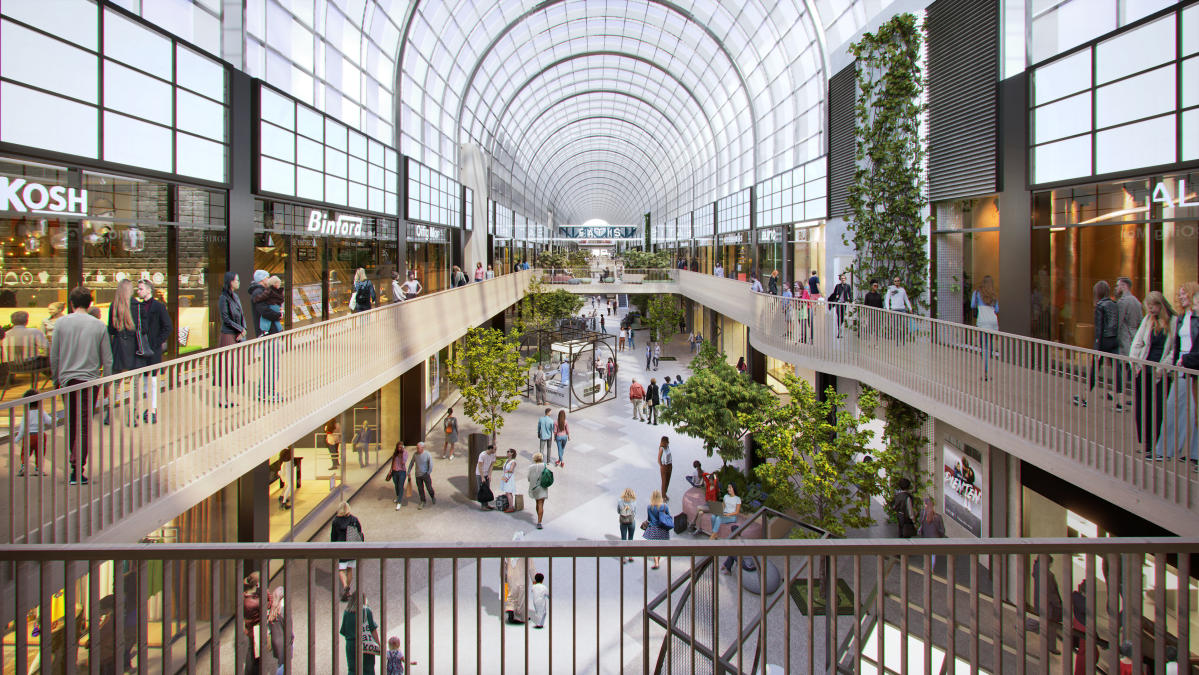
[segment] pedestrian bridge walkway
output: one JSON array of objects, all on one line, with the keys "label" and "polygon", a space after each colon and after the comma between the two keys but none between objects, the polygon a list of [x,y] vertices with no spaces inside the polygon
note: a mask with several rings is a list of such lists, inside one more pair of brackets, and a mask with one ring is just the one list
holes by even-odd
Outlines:
[{"label": "pedestrian bridge walkway", "polygon": [[[806,368],[855,379],[905,401],[1016,456],[1183,536],[1199,536],[1199,461],[1185,461],[1196,446],[1199,423],[1195,416],[1195,378],[1184,370],[1104,353],[1094,392],[1088,391],[1088,374],[1097,351],[979,329],[970,326],[860,306],[788,299],[752,291],[745,282],[680,270],[660,270],[670,280],[627,292],[676,293],[748,326],[751,346],[768,355]],[[1140,406],[1136,405],[1133,375],[1148,366],[1159,384],[1142,386]],[[1125,393],[1114,395],[1116,369],[1124,368]],[[1159,439],[1167,461],[1155,460],[1150,452]],[[596,293],[588,285],[562,285],[571,292]],[[1074,396],[1087,399],[1087,407],[1073,405]],[[1177,418],[1162,432],[1161,418]],[[1182,461],[1173,459],[1177,447]]]}]

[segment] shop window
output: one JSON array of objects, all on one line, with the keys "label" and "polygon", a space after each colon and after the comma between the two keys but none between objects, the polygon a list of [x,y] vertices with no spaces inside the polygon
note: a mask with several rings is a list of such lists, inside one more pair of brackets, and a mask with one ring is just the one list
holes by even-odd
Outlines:
[{"label": "shop window", "polygon": [[999,223],[998,202],[996,197],[937,203],[934,208],[935,220],[933,242],[934,316],[942,320],[975,324],[977,312],[971,307],[974,291],[990,276],[995,291],[1001,291],[999,271]]}]

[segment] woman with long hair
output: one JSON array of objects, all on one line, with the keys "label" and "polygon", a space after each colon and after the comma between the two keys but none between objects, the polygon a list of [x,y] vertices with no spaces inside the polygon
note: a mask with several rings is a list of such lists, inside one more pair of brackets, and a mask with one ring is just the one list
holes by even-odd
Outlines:
[{"label": "woman with long hair", "polygon": [[[1167,364],[1172,363],[1178,325],[1178,320],[1173,309],[1161,292],[1151,291],[1146,296],[1143,302],[1145,314],[1131,344],[1129,356],[1134,359]],[[1138,438],[1143,445],[1146,455],[1151,455],[1157,431],[1161,426],[1164,411],[1165,383],[1160,373],[1156,373],[1153,366],[1134,365],[1134,407]],[[1146,435],[1143,429],[1146,425],[1151,431]]]},{"label": "woman with long hair", "polygon": [[[114,297],[109,309],[107,332],[108,331],[112,356],[113,373],[125,372],[135,367],[135,354],[137,346],[136,327],[132,314],[133,282],[127,278],[118,283]],[[101,404],[104,408],[103,423],[110,424],[110,406],[115,404],[115,399],[120,399],[128,408],[130,392],[127,388],[125,391],[117,391],[114,401],[107,404]],[[119,381],[112,384],[113,389],[132,387],[132,383],[127,381]],[[131,422],[136,426],[137,422],[135,415]]]},{"label": "woman with long hair", "polygon": [[[228,270],[224,275],[222,290],[218,300],[218,308],[220,320],[220,331],[218,347],[230,346],[244,340],[246,333],[244,311],[238,292],[240,284],[238,274]],[[229,399],[228,389],[231,384],[240,379],[234,372],[236,358],[227,355],[222,358],[224,365],[220,372],[216,373],[217,386],[221,387],[219,406],[225,408],[235,405]]]},{"label": "woman with long hair", "polygon": [[668,499],[668,487],[673,468],[673,462],[669,438],[666,436],[661,436],[657,457],[657,461],[660,470],[661,488],[661,493],[664,499]]},{"label": "woman with long hair", "polygon": [[[997,291],[993,279],[990,275],[985,275],[979,287],[973,292],[971,300],[971,307],[976,311],[976,326],[987,331],[998,331],[999,327],[997,319],[998,309]],[[981,349],[983,358],[984,372],[983,381],[989,380],[989,362],[993,349],[993,335],[989,333],[982,333],[980,337]]]},{"label": "woman with long hair", "polygon": [[[1184,459],[1189,457],[1192,462],[1199,462],[1199,423],[1196,419],[1199,408],[1199,384],[1193,374],[1178,374],[1170,387],[1165,406],[1165,413],[1159,436],[1154,444],[1154,454],[1157,459]],[[1181,285],[1177,293],[1178,309],[1179,313],[1175,355],[1173,362],[1187,369],[1199,369],[1199,309],[1195,306],[1199,298],[1199,283],[1192,281]]]},{"label": "woman with long hair", "polygon": [[557,466],[564,467],[564,452],[566,445],[570,438],[570,432],[566,417],[566,411],[563,409],[559,411],[554,428],[554,438],[557,446],[558,454]]},{"label": "woman with long hair", "polygon": [[352,312],[361,312],[371,309],[373,303],[378,302],[378,297],[375,288],[368,278],[364,268],[359,267],[355,272],[353,286],[353,298],[354,304],[352,308]]},{"label": "woman with long hair", "polygon": [[[1118,307],[1111,297],[1111,289],[1107,281],[1101,279],[1093,286],[1094,304],[1094,338],[1093,349],[1099,352],[1117,354],[1119,349],[1118,336]],[[1094,390],[1097,381],[1096,371],[1102,369],[1109,359],[1101,356],[1092,358],[1088,381],[1088,393]],[[1116,392],[1122,391],[1122,368],[1116,366]],[[1073,397],[1074,405],[1084,407],[1088,405],[1087,396],[1077,395]],[[1124,411],[1121,402],[1117,400],[1114,407],[1118,413]],[[1113,399],[1112,393],[1107,393],[1107,399]]]},{"label": "woman with long hair", "polygon": [[[621,541],[632,541],[634,533],[636,506],[636,496],[632,488],[625,488],[617,504],[618,521]],[[635,559],[631,557],[626,558],[622,556],[622,562],[631,562]]]},{"label": "woman with long hair", "polygon": [[[664,541],[670,539],[671,529],[664,524],[662,518],[663,514],[669,515],[669,510],[665,505],[662,493],[657,490],[652,492],[647,512],[647,519],[643,524],[643,538],[652,541]],[[653,563],[650,569],[659,569],[661,556],[654,556]]]},{"label": "woman with long hair", "polygon": [[395,510],[399,511],[404,503],[404,487],[407,476],[407,458],[406,451],[402,442],[397,442],[393,451],[388,476],[393,483],[395,492]]}]

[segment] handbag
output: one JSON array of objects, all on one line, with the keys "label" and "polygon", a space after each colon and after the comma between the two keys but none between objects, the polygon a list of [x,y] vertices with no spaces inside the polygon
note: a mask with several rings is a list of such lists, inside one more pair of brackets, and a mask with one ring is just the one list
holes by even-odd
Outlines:
[{"label": "handbag", "polygon": [[663,510],[658,516],[659,525],[666,529],[674,529],[674,520],[672,515],[667,510]]},{"label": "handbag", "polygon": [[153,355],[153,350],[149,347],[148,337],[143,333],[142,328],[141,313],[138,311],[138,317],[137,326],[135,331],[136,345],[135,355],[141,357],[145,357]]},{"label": "handbag", "polygon": [[646,520],[641,522],[640,527],[641,530],[647,530],[649,525],[649,524],[648,520]]},{"label": "handbag", "polygon": [[352,543],[363,542],[364,540],[362,533],[358,526],[352,524],[346,528],[346,543]]},{"label": "handbag", "polygon": [[362,629],[362,653],[365,655],[381,655],[381,645],[375,640],[371,631],[364,625]]},{"label": "handbag", "polygon": [[348,304],[349,308],[352,312],[357,310],[356,295],[356,291],[351,291],[351,297]]},{"label": "handbag", "polygon": [[494,499],[494,495],[489,485],[489,481],[485,481],[478,487],[476,501],[486,504]]},{"label": "handbag", "polygon": [[413,484],[410,478],[405,484],[404,493],[405,498],[412,498],[414,491]]}]

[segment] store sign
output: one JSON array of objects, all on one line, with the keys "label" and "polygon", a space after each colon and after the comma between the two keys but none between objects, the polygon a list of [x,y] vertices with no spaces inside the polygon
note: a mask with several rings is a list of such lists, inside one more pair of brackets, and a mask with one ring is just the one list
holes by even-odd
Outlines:
[{"label": "store sign", "polygon": [[408,240],[435,243],[448,243],[449,238],[445,229],[438,227],[433,227],[426,225],[409,222]]},{"label": "store sign", "polygon": [[575,239],[611,239],[636,238],[639,230],[636,226],[559,226],[559,237]]},{"label": "store sign", "polygon": [[758,243],[781,243],[783,240],[783,236],[781,230],[775,229],[765,229],[757,231],[757,239]]},{"label": "store sign", "polygon": [[0,210],[52,215],[86,215],[87,203],[87,190],[57,186],[48,187],[39,183],[32,183],[23,178],[11,179],[7,177],[0,177]]},{"label": "store sign", "polygon": [[338,236],[351,236],[358,237],[363,236],[363,217],[341,214],[332,219],[325,218],[325,212],[318,210],[312,210],[309,214],[307,225],[307,229],[310,233]]},{"label": "store sign", "polygon": [[1160,181],[1154,185],[1150,198],[1151,202],[1161,203],[1167,208],[1172,208],[1176,206],[1180,208],[1199,206],[1199,201],[1187,201],[1187,195],[1186,180],[1181,178],[1177,180],[1177,201],[1171,193],[1166,183]]}]

